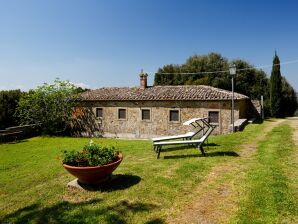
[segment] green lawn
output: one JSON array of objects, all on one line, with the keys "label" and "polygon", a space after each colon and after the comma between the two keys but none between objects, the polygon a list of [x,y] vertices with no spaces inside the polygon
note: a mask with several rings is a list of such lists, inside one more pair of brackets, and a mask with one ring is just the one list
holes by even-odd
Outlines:
[{"label": "green lawn", "polygon": [[[114,173],[116,177],[112,182],[103,186],[97,191],[86,192],[66,189],[66,184],[74,178],[63,169],[60,158],[60,152],[65,149],[80,149],[83,145],[88,143],[90,139],[82,138],[67,138],[37,137],[13,144],[0,144],[0,223],[136,223],[164,223],[168,217],[177,215],[178,211],[193,200],[192,189],[200,183],[213,167],[222,165],[236,158],[242,144],[252,143],[256,137],[260,134],[269,122],[250,125],[242,132],[223,136],[211,137],[209,141],[209,146],[205,148],[208,156],[203,158],[196,148],[173,150],[169,149],[161,154],[161,158],[157,160],[152,148],[150,141],[146,141],[110,139],[93,139],[96,143],[117,145],[124,156],[123,161]],[[279,170],[281,174],[275,175],[269,190],[277,185],[277,191],[290,181],[284,177],[291,167],[284,165],[280,165],[278,158],[272,156],[273,160],[268,160],[269,165],[268,170],[274,173]],[[296,206],[293,194],[290,188],[278,199],[286,204],[283,215],[298,211],[291,208]],[[260,143],[260,151],[255,159],[261,162],[252,165],[254,169],[262,169],[267,164],[262,164],[262,149],[275,151],[273,140]],[[250,192],[266,185],[259,183],[267,173],[259,170],[259,178],[254,179],[249,172],[247,184],[251,187]],[[246,200],[243,194],[239,199],[239,205],[251,210],[249,200],[256,200],[248,193]],[[245,222],[250,217],[241,209],[235,219]],[[295,149],[290,139],[286,140],[290,143],[281,145],[291,152]],[[281,134],[290,135],[290,127],[282,127]],[[288,161],[287,153],[280,153],[283,160]],[[254,194],[264,194],[262,190]],[[261,202],[260,206],[264,206]]]},{"label": "green lawn", "polygon": [[269,133],[267,135],[265,140],[260,142],[258,146],[258,151],[249,167],[250,168],[243,185],[241,187],[242,189],[240,197],[240,211],[235,220],[235,223],[298,223],[298,206],[297,183],[298,179],[297,160],[297,150],[292,141],[291,129],[289,125],[284,124],[275,128]]}]

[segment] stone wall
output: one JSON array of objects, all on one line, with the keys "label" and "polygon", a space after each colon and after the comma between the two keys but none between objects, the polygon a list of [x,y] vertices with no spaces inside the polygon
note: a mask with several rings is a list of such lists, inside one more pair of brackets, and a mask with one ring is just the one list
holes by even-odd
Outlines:
[{"label": "stone wall", "polygon": [[32,137],[37,136],[40,134],[40,129],[38,125],[25,125],[21,126],[9,127],[3,130],[0,130],[0,142],[6,142],[18,140],[22,140],[23,139]]},{"label": "stone wall", "polygon": [[254,109],[253,110],[256,116],[261,117],[262,112],[262,108],[261,101],[259,100],[251,100],[252,105]]},{"label": "stone wall", "polygon": [[[231,122],[231,101],[99,101],[97,102],[85,102],[84,106],[89,107],[95,114],[96,107],[103,108],[103,116],[100,120],[104,138],[105,137],[134,138],[141,138],[145,139],[155,137],[181,134],[191,130],[192,127],[181,125],[186,121],[192,118],[199,117],[208,117],[209,111],[219,111],[219,122],[213,134],[223,134],[229,132],[229,126]],[[169,109],[178,109],[180,112],[180,122],[169,122]],[[241,111],[245,109],[245,102],[239,101],[235,101],[235,120],[239,119],[239,107]],[[141,118],[141,109],[149,109],[151,112],[151,121],[143,121]],[[127,116],[125,120],[118,120],[118,108],[124,108],[127,112]],[[241,117],[245,112],[241,112]]]},{"label": "stone wall", "polygon": [[261,101],[259,100],[249,100],[246,102],[247,114],[247,118],[253,118],[257,119],[261,118],[262,110]]}]

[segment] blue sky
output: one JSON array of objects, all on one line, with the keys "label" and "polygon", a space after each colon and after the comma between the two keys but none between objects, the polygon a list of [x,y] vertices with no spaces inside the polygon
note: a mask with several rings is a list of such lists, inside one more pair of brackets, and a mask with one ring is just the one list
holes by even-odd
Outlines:
[{"label": "blue sky", "polygon": [[[77,1],[73,0],[5,1],[0,1],[0,89],[12,89],[19,88],[27,90],[45,82],[52,82],[56,77],[93,88],[105,86],[135,86],[139,84],[138,74],[142,68],[149,73],[149,84],[153,84],[153,77],[158,68],[166,64],[181,64],[190,56],[194,54],[207,54],[211,52],[217,52],[230,59],[243,59],[257,66],[271,64],[275,48],[282,62],[298,60],[298,2],[294,0],[290,1],[258,1],[254,0],[246,1],[236,1],[228,0],[224,1],[148,0],[115,0],[99,1],[86,0]],[[298,91],[298,62],[281,66],[282,73],[294,87]],[[265,68],[266,73],[270,76],[271,68]]]}]

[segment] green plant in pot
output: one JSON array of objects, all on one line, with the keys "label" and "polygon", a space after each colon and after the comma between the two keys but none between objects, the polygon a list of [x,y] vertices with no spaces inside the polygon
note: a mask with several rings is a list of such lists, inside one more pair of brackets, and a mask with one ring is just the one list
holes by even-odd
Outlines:
[{"label": "green plant in pot", "polygon": [[95,143],[91,140],[89,145],[85,145],[81,151],[63,151],[63,158],[62,162],[64,167],[68,172],[77,177],[79,182],[86,184],[94,184],[99,183],[106,179],[110,176],[112,172],[116,169],[121,162],[123,157],[119,152],[115,150],[115,147],[111,146],[103,146]]}]

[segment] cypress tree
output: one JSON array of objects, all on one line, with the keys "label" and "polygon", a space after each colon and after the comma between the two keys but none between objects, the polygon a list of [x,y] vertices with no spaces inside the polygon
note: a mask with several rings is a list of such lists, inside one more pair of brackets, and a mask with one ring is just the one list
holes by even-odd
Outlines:
[{"label": "cypress tree", "polygon": [[281,117],[282,115],[282,81],[280,69],[280,61],[278,56],[277,55],[276,51],[275,50],[275,55],[273,61],[272,70],[270,80],[270,101],[271,115],[274,117]]}]

